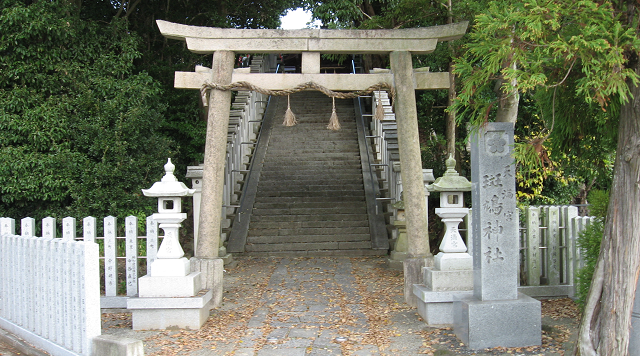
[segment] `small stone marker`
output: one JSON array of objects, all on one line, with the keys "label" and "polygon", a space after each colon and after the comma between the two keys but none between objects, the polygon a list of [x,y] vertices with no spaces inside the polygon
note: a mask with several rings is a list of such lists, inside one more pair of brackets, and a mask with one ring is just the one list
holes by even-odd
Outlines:
[{"label": "small stone marker", "polygon": [[514,134],[513,123],[487,123],[471,136],[472,202],[474,210],[472,225],[474,239],[473,244],[474,292],[472,297],[462,297],[454,302],[454,330],[457,336],[472,349],[496,347],[521,347],[541,344],[541,317],[540,302],[517,292],[517,281],[519,250],[519,237],[518,214],[515,198],[515,167],[512,152]]}]

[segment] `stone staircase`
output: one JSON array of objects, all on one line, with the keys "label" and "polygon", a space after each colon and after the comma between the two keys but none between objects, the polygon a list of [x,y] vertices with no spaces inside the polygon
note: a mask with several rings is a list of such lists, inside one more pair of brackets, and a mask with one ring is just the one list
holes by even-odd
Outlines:
[{"label": "stone staircase", "polygon": [[287,97],[271,98],[276,100],[272,125],[265,125],[269,132],[268,138],[258,145],[267,145],[262,157],[258,152],[255,159],[260,161],[260,174],[255,191],[255,196],[243,252],[252,255],[306,255],[311,256],[366,255],[382,255],[387,253],[387,249],[373,249],[366,203],[355,111],[352,99],[336,101],[337,112],[342,128],[339,132],[326,129],[331,113],[331,99],[318,92],[302,92],[290,96],[291,107],[298,121],[297,125],[290,127],[283,126],[282,122],[287,106]]}]

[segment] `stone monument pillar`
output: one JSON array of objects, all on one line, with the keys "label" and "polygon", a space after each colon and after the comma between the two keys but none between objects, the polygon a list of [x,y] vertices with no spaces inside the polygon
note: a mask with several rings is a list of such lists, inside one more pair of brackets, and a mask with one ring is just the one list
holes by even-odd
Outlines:
[{"label": "stone monument pillar", "polygon": [[517,278],[519,259],[519,235],[518,214],[515,197],[515,164],[511,154],[514,141],[514,128],[512,123],[487,123],[471,134],[472,202],[474,211],[472,224],[473,236],[473,270],[474,291],[472,296],[462,297],[454,301],[454,330],[457,336],[472,349],[496,347],[520,347],[541,344],[541,311],[540,302],[530,297],[518,293]]},{"label": "stone monument pillar", "polygon": [[157,254],[157,258],[151,265],[150,274],[139,278],[138,298],[128,298],[127,307],[132,313],[133,330],[165,329],[171,327],[198,329],[208,318],[213,295],[212,290],[201,290],[201,272],[191,272],[190,263],[188,259],[184,257],[184,253],[179,241],[179,230],[182,221],[186,220],[186,214],[181,212],[181,197],[193,195],[194,190],[188,188],[173,175],[175,168],[170,159],[164,167],[166,173],[160,182],[156,182],[150,189],[142,190],[145,196],[158,198],[158,212],[152,216],[159,224],[159,228],[164,230],[164,237]]}]

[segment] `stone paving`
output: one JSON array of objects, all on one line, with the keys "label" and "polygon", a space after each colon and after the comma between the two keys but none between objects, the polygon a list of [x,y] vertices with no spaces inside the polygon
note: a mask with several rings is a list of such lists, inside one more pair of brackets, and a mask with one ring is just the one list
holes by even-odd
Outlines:
[{"label": "stone paving", "polygon": [[[415,310],[403,303],[402,272],[387,269],[385,259],[376,257],[276,258],[245,258],[239,258],[237,266],[226,270],[223,305],[212,311],[209,319],[200,330],[132,331],[129,313],[103,314],[103,333],[143,340],[146,355],[181,355],[196,356],[219,355],[253,356],[344,355],[364,356],[371,355],[504,355],[568,355],[572,349],[577,327],[575,310],[570,301],[560,301],[561,309],[543,301],[543,346],[535,347],[504,349],[469,350],[456,339],[450,328],[434,328],[426,326]],[[0,347],[0,354],[12,355]]]},{"label": "stone paving", "polygon": [[417,313],[403,302],[402,272],[386,268],[386,259],[377,257],[259,258],[238,258],[238,265],[225,271],[223,306],[211,312],[210,318],[200,330],[132,331],[127,314],[108,314],[103,317],[103,333],[119,335],[144,340],[146,355],[187,355],[194,356],[217,355],[255,356],[340,355],[458,355],[499,355],[506,354],[531,355],[562,355],[572,348],[577,322],[574,314],[562,315],[554,320],[547,316],[543,318],[543,346],[539,347],[504,349],[468,350],[456,338],[450,328],[434,328],[426,326]]}]

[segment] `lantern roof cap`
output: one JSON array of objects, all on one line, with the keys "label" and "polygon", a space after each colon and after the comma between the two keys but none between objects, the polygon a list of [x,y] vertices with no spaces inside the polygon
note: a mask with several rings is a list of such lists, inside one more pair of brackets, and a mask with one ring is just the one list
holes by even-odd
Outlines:
[{"label": "lantern roof cap", "polygon": [[150,189],[142,189],[143,195],[150,197],[173,197],[192,196],[196,189],[190,189],[183,183],[177,180],[174,174],[175,166],[169,158],[167,163],[164,165],[165,173],[160,182],[155,182]]},{"label": "lantern roof cap", "polygon": [[430,191],[444,192],[461,191],[471,191],[471,183],[464,177],[459,175],[459,174],[455,169],[456,161],[451,153],[449,157],[445,162],[447,169],[443,176],[436,179],[435,182],[426,188]]}]

